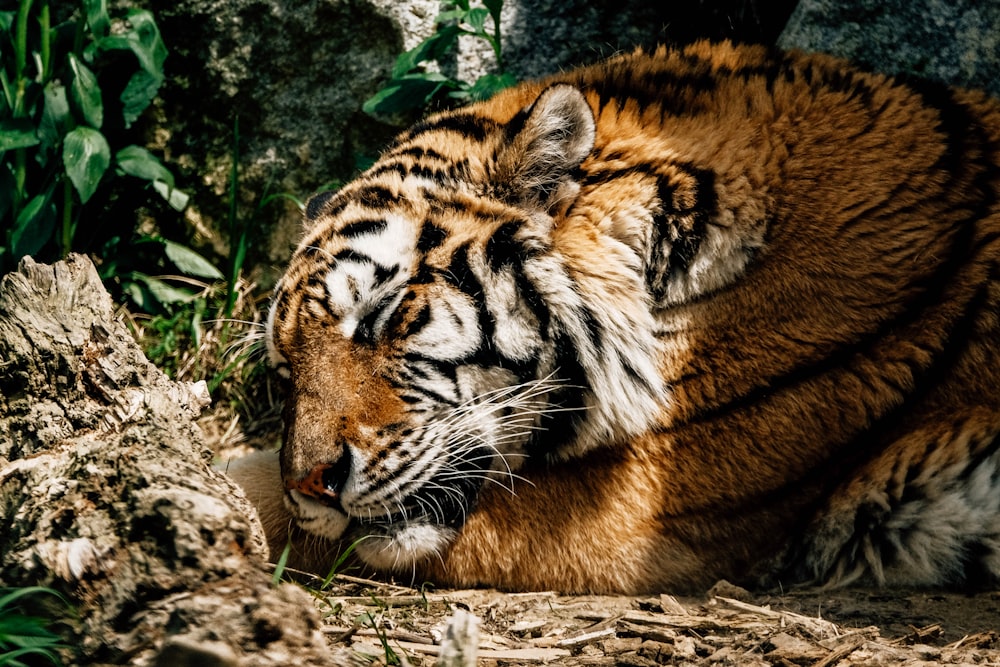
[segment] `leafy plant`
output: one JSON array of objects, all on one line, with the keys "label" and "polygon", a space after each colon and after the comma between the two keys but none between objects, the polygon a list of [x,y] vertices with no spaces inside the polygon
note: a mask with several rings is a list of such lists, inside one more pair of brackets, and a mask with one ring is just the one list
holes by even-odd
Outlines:
[{"label": "leafy plant", "polygon": [[54,19],[53,9],[67,11],[62,2],[50,7],[50,0],[20,0],[17,11],[0,11],[0,274],[11,269],[20,257],[44,251],[64,257],[73,247],[83,209],[114,176],[132,176],[145,181],[176,210],[184,209],[188,196],[175,188],[173,175],[152,153],[121,138],[153,100],[164,79],[163,65],[167,52],[151,12],[132,8],[124,17],[111,18],[104,0],[80,0],[61,22]]},{"label": "leafy plant", "polygon": [[[504,0],[482,0],[482,6],[471,6],[469,0],[444,0],[442,10],[436,18],[436,31],[411,50],[405,52],[398,57],[393,68],[390,81],[364,103],[363,110],[370,114],[390,114],[429,106],[436,101],[445,100],[455,105],[488,98],[500,90],[516,83],[516,79],[504,70],[500,31],[500,17]],[[451,78],[438,71],[426,68],[427,63],[440,60],[453,50],[463,35],[484,39],[491,45],[497,61],[497,72],[484,75],[471,84]],[[492,21],[492,29],[487,31],[487,20]]]},{"label": "leafy plant", "polygon": [[31,660],[33,664],[37,664],[38,659],[44,659],[54,665],[62,664],[57,651],[68,647],[60,636],[50,631],[51,620],[26,614],[22,605],[26,598],[44,595],[56,597],[66,605],[65,600],[54,590],[42,587],[26,587],[22,588],[3,590],[0,596],[0,665],[8,665],[12,667],[26,667],[24,660]]}]

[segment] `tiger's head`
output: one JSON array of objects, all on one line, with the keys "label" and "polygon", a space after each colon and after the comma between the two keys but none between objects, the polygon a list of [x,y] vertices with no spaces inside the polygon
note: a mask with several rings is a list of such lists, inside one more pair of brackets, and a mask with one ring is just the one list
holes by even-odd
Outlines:
[{"label": "tiger's head", "polygon": [[281,462],[287,504],[303,529],[324,537],[363,536],[356,553],[375,568],[400,569],[442,550],[461,528],[483,485],[497,483],[511,488],[525,460],[563,460],[642,432],[663,415],[671,399],[660,370],[651,306],[667,297],[650,289],[650,278],[669,271],[663,265],[677,239],[650,239],[650,221],[664,192],[638,178],[633,192],[587,197],[586,166],[595,159],[598,133],[590,100],[574,85],[521,86],[477,108],[438,114],[406,131],[368,171],[338,192],[317,194],[306,206],[306,232],[277,288],[266,327],[270,361],[291,384]]}]

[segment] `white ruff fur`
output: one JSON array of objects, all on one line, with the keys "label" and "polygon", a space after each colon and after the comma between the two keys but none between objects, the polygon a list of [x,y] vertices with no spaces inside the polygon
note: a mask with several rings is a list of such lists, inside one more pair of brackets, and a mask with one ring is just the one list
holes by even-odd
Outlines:
[{"label": "white ruff fur", "polygon": [[355,548],[356,553],[367,563],[377,568],[393,571],[398,571],[429,557],[436,557],[455,538],[456,532],[450,528],[427,524],[405,524],[398,527],[393,526],[384,534],[371,534],[359,540]]}]

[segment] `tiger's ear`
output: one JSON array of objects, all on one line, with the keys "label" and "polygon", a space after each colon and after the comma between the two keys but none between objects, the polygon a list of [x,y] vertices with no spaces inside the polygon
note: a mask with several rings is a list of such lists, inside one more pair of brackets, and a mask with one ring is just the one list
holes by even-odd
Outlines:
[{"label": "tiger's ear", "polygon": [[497,162],[496,183],[502,197],[514,200],[524,205],[546,209],[551,208],[560,197],[560,186],[570,181],[575,171],[594,148],[596,131],[593,113],[582,92],[569,84],[558,84],[546,88],[533,103],[514,118],[508,127],[509,142],[499,151]]}]

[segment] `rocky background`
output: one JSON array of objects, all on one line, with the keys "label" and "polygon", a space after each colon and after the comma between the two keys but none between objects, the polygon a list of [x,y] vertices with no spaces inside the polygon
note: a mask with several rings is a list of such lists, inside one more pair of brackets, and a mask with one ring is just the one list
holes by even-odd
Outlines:
[{"label": "rocky background", "polygon": [[[172,383],[147,362],[124,329],[89,260],[75,257],[49,267],[26,261],[0,284],[0,586],[48,585],[65,594],[78,612],[66,628],[75,641],[69,655],[78,664],[342,664],[347,658],[325,643],[311,598],[292,585],[273,586],[264,564],[258,525],[238,491],[209,465],[211,453],[194,420],[205,402],[202,386]],[[437,2],[421,0],[132,0],[154,11],[170,52],[166,67],[169,80],[142,128],[150,147],[163,155],[193,199],[181,218],[159,210],[140,211],[152,224],[184,236],[220,261],[227,256],[228,191],[234,159],[239,167],[237,216],[262,242],[254,245],[251,261],[266,272],[278,270],[298,232],[298,210],[284,199],[262,207],[267,194],[286,193],[302,198],[323,185],[349,178],[360,160],[375,155],[404,119],[371,118],[359,107],[385,80],[396,56],[431,33]],[[684,3],[595,0],[522,0],[507,2],[502,30],[508,69],[523,79],[598,59],[617,50],[707,37],[771,43],[842,54],[876,70],[923,76],[996,90],[1000,2],[876,0],[706,0]],[[470,40],[443,67],[468,80],[494,67],[491,51]],[[238,117],[239,151],[233,148]]]},{"label": "rocky background", "polygon": [[[303,199],[319,188],[351,178],[359,163],[372,159],[409,118],[374,118],[361,111],[361,104],[385,82],[397,55],[432,34],[439,4],[430,0],[130,0],[154,11],[170,51],[166,66],[168,79],[147,129],[149,140],[179,172],[178,185],[194,196],[182,220],[164,210],[157,221],[217,258],[228,255],[227,220],[235,122],[239,119],[238,219],[259,242],[251,250],[250,263],[264,270],[263,284],[268,284],[297,238],[299,211],[288,198],[261,205],[267,196],[282,192]],[[995,0],[802,0],[700,0],[680,3],[637,0],[507,0],[503,10],[502,32],[505,69],[524,80],[600,59],[617,51],[707,38],[772,44],[835,53],[882,72],[908,73],[1000,92],[1000,4]],[[466,37],[442,66],[447,74],[469,81],[497,67],[493,53],[484,41]]]},{"label": "rocky background", "polygon": [[[259,208],[266,195],[284,192],[303,199],[326,184],[351,178],[358,162],[373,158],[409,118],[374,118],[361,111],[362,103],[385,83],[397,55],[432,34],[438,10],[437,0],[153,0],[138,1],[155,12],[170,53],[166,65],[169,80],[163,90],[151,139],[180,171],[178,185],[194,194],[183,223],[196,244],[221,256],[228,254],[225,227],[233,149],[234,120],[239,117],[240,145],[239,214],[254,238],[268,239],[253,248],[251,260],[266,270],[284,262],[297,235],[299,212],[287,199]],[[596,60],[620,50],[666,42],[682,43],[705,38],[773,43],[794,6],[794,0],[717,0],[683,3],[630,0],[507,0],[502,13],[503,53],[507,69],[521,80]],[[463,36],[457,51],[441,65],[447,74],[469,81],[497,67],[492,51],[484,41]]]}]

